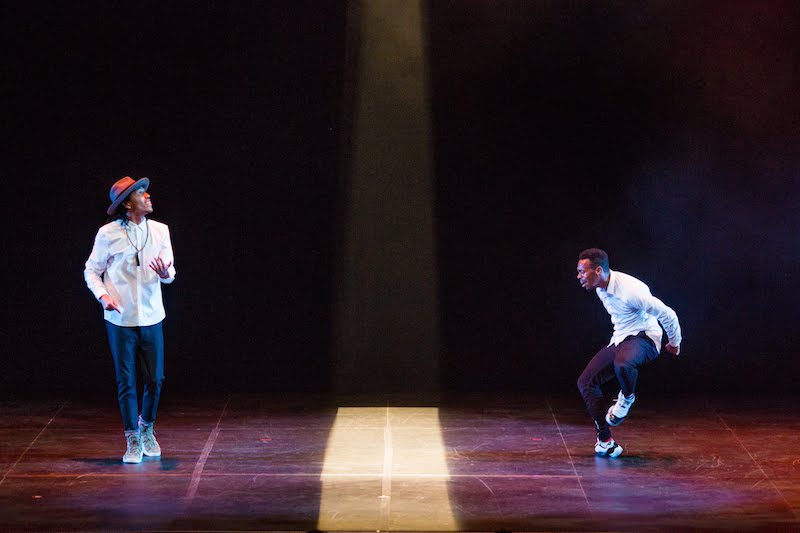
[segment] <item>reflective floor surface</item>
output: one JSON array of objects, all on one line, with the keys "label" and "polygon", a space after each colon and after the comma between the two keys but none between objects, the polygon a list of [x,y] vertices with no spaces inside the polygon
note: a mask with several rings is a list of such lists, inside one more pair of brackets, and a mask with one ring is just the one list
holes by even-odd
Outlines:
[{"label": "reflective floor surface", "polygon": [[617,460],[594,456],[594,431],[578,399],[510,395],[421,398],[398,397],[242,396],[196,399],[172,397],[166,392],[155,428],[164,455],[131,466],[121,463],[124,441],[114,399],[0,402],[0,531],[155,530],[188,531],[316,530],[365,531],[800,531],[800,402],[797,398],[751,401],[740,398],[649,398],[641,393],[628,418],[613,434],[626,450]]}]

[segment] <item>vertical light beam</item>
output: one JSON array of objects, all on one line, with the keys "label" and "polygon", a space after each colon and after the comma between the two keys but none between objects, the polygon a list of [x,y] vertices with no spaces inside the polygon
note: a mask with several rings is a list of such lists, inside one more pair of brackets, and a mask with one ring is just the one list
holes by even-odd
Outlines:
[{"label": "vertical light beam", "polygon": [[422,10],[420,2],[389,0],[350,1],[348,17],[348,42],[356,44],[347,61],[351,87],[345,91],[352,121],[346,158],[342,250],[335,311],[336,391],[342,393],[388,391],[432,391],[438,388],[438,358],[437,289],[434,245],[431,134]]}]

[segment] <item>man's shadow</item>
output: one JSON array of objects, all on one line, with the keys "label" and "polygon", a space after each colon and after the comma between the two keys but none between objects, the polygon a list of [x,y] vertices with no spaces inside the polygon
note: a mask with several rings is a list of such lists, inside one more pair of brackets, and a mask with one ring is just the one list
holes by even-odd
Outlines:
[{"label": "man's shadow", "polygon": [[[120,458],[116,457],[112,458],[79,458],[72,459],[75,461],[94,466],[103,467],[134,466],[134,464],[126,464],[122,462]],[[177,469],[179,462],[178,458],[160,457],[150,457],[144,456],[141,464],[160,462],[160,471],[171,471]]]}]

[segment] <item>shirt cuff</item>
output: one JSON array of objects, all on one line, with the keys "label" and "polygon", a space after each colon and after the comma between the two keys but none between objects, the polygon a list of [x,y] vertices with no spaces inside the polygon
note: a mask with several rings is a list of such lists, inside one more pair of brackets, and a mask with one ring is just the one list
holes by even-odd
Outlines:
[{"label": "shirt cuff", "polygon": [[94,294],[97,300],[100,301],[103,296],[109,294],[107,290],[103,289],[101,289],[96,292],[94,292]]}]

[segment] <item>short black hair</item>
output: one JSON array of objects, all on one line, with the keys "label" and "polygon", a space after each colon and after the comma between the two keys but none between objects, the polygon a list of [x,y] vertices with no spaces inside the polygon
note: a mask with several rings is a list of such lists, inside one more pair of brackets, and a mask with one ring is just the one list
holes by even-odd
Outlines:
[{"label": "short black hair", "polygon": [[589,248],[581,252],[579,256],[579,261],[581,260],[588,259],[593,269],[599,266],[606,272],[610,271],[608,255],[604,250],[597,248]]}]

